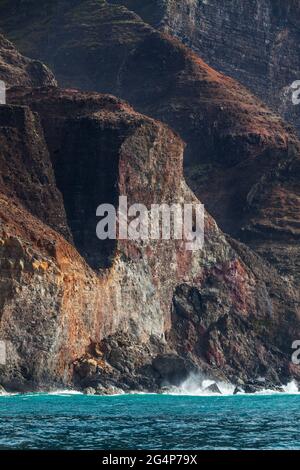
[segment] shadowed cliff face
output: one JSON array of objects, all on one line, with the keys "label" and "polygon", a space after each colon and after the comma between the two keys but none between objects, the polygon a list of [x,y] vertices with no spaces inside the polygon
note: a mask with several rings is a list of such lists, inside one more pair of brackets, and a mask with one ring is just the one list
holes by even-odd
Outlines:
[{"label": "shadowed cliff face", "polygon": [[123,5],[140,15],[146,22],[161,30],[177,37],[194,50],[210,65],[217,70],[238,80],[286,120],[295,126],[299,135],[300,131],[300,109],[292,104],[292,92],[289,86],[296,80],[300,80],[300,0],[259,0],[242,2],[238,0],[233,0],[221,3],[217,0],[200,1],[196,0],[183,0],[179,2],[172,0],[153,0],[149,1],[129,0],[110,0],[109,3]]},{"label": "shadowed cliff face", "polygon": [[[115,126],[106,123],[105,116],[99,116],[97,112],[102,104],[117,109],[121,104],[114,98],[97,97],[93,100],[76,93],[57,93],[57,99],[55,89],[43,90],[39,93],[31,94],[30,90],[25,88],[16,92],[17,100],[14,96],[14,89],[10,90],[9,97],[11,102],[21,102],[21,93],[26,94],[21,103],[32,105],[32,109],[40,114],[52,161],[58,187],[62,193],[68,221],[75,245],[81,254],[92,268],[97,270],[108,266],[111,262],[115,246],[115,241],[99,241],[96,236],[96,227],[97,223],[96,210],[100,204],[112,204],[116,209],[118,205],[118,176],[119,152],[124,140],[132,130],[129,122],[116,121]],[[91,112],[94,106],[96,113]]]},{"label": "shadowed cliff face", "polygon": [[[291,224],[281,216],[278,224],[278,197],[256,197],[255,210],[253,206],[253,194],[266,194],[267,181],[272,181],[273,193],[281,194],[283,184],[288,195],[280,200],[282,211],[292,213],[294,229],[299,223],[299,215],[294,208],[293,201],[297,200],[297,189],[289,180],[292,172],[284,172],[283,167],[298,165],[299,144],[291,129],[239,84],[210,68],[197,56],[178,41],[156,31],[122,5],[109,5],[103,1],[90,0],[83,2],[53,2],[51,9],[46,1],[42,9],[34,9],[32,1],[26,11],[24,5],[17,2],[9,3],[15,16],[4,15],[1,23],[22,49],[34,57],[40,58],[53,67],[60,84],[111,93],[126,99],[139,111],[165,122],[178,132],[187,144],[185,153],[186,175],[188,184],[205,205],[223,230],[244,241],[264,255],[272,248],[271,243],[262,235],[266,210],[272,226],[272,239],[281,240],[273,255],[266,255],[282,273],[295,275],[295,270],[290,268],[290,253],[297,255],[297,229],[290,230]],[[150,3],[145,2],[143,10],[150,14]],[[18,17],[23,19],[21,30],[17,21]],[[38,27],[46,18],[47,22],[44,28]],[[170,8],[176,8],[177,2],[170,2]],[[193,1],[189,3],[191,16],[193,11]],[[285,256],[277,256],[278,251],[283,251]],[[252,225],[255,211],[255,230]],[[210,2],[205,8],[215,5]],[[31,8],[35,14],[30,15]]]},{"label": "shadowed cliff face", "polygon": [[61,139],[51,140],[57,145],[52,154],[58,187],[62,192],[69,224],[73,235],[75,246],[93,269],[106,268],[111,263],[110,258],[113,254],[115,243],[109,240],[104,242],[96,239],[95,228],[97,223],[96,208],[101,204],[111,204],[117,208],[117,187],[119,150],[122,143],[122,137],[120,129],[105,128],[105,125],[89,118],[79,116],[64,120],[64,117],[52,115],[49,119],[46,114],[44,123],[47,127],[47,138],[48,142],[57,132]]},{"label": "shadowed cliff face", "polygon": [[[120,192],[118,184],[119,178],[120,153],[125,140],[133,133],[142,122],[142,117],[133,119],[118,114],[118,110],[126,110],[126,105],[116,98],[94,94],[85,95],[72,91],[59,91],[54,88],[45,89],[32,93],[30,89],[11,89],[8,95],[10,102],[28,105],[41,117],[47,143],[49,148],[58,187],[63,195],[68,221],[76,247],[92,268],[97,269],[109,266],[113,258],[115,246],[115,241],[101,241],[97,239],[95,228],[99,220],[96,216],[96,208],[102,204],[111,204],[117,209]],[[105,112],[100,111],[105,107]]]},{"label": "shadowed cliff face", "polygon": [[[292,287],[246,248],[226,239],[208,213],[205,220],[205,243],[203,251],[187,252],[181,241],[158,242],[117,240],[110,266],[97,275],[85,262],[74,247],[40,220],[25,210],[16,199],[8,198],[4,187],[1,197],[1,291],[1,337],[7,341],[8,365],[0,370],[1,381],[9,390],[75,383],[79,387],[116,385],[125,389],[156,390],[168,380],[176,384],[192,371],[200,370],[213,377],[233,381],[255,378],[262,373],[274,384],[298,376],[290,361],[290,345],[298,331],[296,294]],[[28,106],[40,115],[54,166],[64,157],[70,173],[60,179],[65,202],[72,195],[92,205],[104,195],[102,185],[97,185],[94,173],[103,181],[110,178],[112,166],[99,164],[117,155],[111,151],[119,144],[114,176],[118,194],[127,195],[130,204],[137,201],[148,206],[152,203],[198,202],[182,179],[183,145],[179,137],[162,124],[135,112],[126,104],[113,97],[53,88],[33,90],[21,88],[10,90],[8,101],[21,104],[28,114]],[[92,139],[98,155],[91,155],[94,164],[85,169],[92,187],[88,192],[84,176],[78,175],[83,185],[73,187],[78,167],[76,152],[58,153],[57,143],[68,141],[67,151],[79,145],[76,119],[83,124],[81,148]],[[81,211],[82,226],[86,224],[86,214]],[[51,139],[54,131],[58,141]]]}]

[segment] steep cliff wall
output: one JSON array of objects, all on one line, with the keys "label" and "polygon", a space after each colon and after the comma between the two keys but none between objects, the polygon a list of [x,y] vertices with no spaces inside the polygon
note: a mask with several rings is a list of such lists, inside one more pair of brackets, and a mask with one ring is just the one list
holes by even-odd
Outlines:
[{"label": "steep cliff wall", "polygon": [[[189,252],[181,241],[162,242],[117,240],[113,244],[100,243],[95,234],[97,205],[103,202],[115,203],[119,195],[127,195],[130,203],[199,203],[182,178],[184,145],[179,136],[163,124],[136,112],[126,103],[115,97],[50,87],[35,89],[27,88],[23,87],[8,90],[8,105],[0,107],[2,114],[0,173],[2,177],[0,188],[0,338],[7,345],[7,365],[0,367],[0,382],[13,391],[61,385],[84,387],[120,386],[125,389],[158,390],[167,382],[178,383],[192,371],[202,371],[210,376],[242,384],[262,376],[273,386],[299,376],[299,369],[291,363],[291,344],[299,335],[299,294],[289,277],[284,277],[242,244],[224,235],[207,212],[205,218],[205,245],[202,251]],[[282,122],[235,82],[213,71],[178,42],[156,32],[124,8],[107,7],[106,2],[60,2],[61,31],[57,26],[57,2],[44,2],[41,9],[33,1],[20,3],[28,48],[34,43],[53,58],[61,77],[67,83],[118,91],[154,116],[159,115],[187,136],[191,183],[200,163],[196,189],[209,201],[220,191],[219,206],[229,209],[224,218],[217,204],[208,203],[233,232],[245,227],[247,241],[268,257],[280,232],[284,235],[273,252],[276,265],[290,275],[298,276],[297,217],[297,193],[298,143]],[[62,236],[61,225],[70,232],[69,242]],[[60,47],[55,49],[55,30]],[[18,22],[17,10],[11,21]]]},{"label": "steep cliff wall", "polygon": [[[246,249],[225,238],[211,218],[206,213],[204,250],[187,252],[182,241],[161,242],[117,240],[110,266],[97,272],[88,266],[83,256],[60,236],[3,193],[1,199],[1,339],[7,341],[8,365],[0,370],[0,381],[9,389],[22,389],[53,385],[68,385],[74,381],[79,387],[116,385],[129,388],[156,390],[167,381],[176,383],[192,371],[200,370],[211,376],[234,381],[252,379],[263,373],[273,384],[298,376],[290,361],[290,344],[298,332],[297,301],[291,286]],[[183,144],[176,135],[162,124],[140,115],[116,98],[53,88],[31,90],[22,88],[10,92],[10,100],[29,106],[40,114],[53,163],[64,156],[58,153],[61,131],[68,137],[68,149],[78,145],[77,122],[85,123],[80,149],[92,139],[96,145],[97,155],[90,154],[95,164],[86,171],[94,173],[99,167],[99,176],[110,179],[113,170],[118,195],[127,195],[129,204],[140,202],[148,206],[152,203],[198,202],[184,182],[182,175]],[[94,195],[89,201],[91,207],[103,198],[102,187],[94,181]],[[78,202],[86,197],[86,187],[82,184],[74,187],[74,196]],[[72,189],[66,174],[60,182],[64,200]],[[63,157],[77,167],[78,154],[71,152]],[[101,247],[94,244],[94,256],[101,256]],[[54,142],[51,137],[55,123],[58,141]],[[102,164],[108,158],[116,163],[108,167]],[[110,142],[119,147],[112,155]],[[96,234],[88,233],[91,243]],[[86,222],[82,211],[83,230]],[[83,162],[89,156],[82,153]]]},{"label": "steep cliff wall", "polygon": [[261,0],[247,1],[233,0],[222,2],[215,0],[184,0],[180,1],[168,0],[153,0],[149,1],[129,0],[110,0],[109,3],[123,5],[136,12],[148,23],[161,30],[177,37],[194,50],[210,65],[217,70],[238,80],[286,120],[295,126],[299,135],[300,131],[300,117],[299,106],[294,106],[292,102],[292,91],[290,87],[293,82],[300,79],[300,0]]},{"label": "steep cliff wall", "polygon": [[[299,221],[299,214],[293,210],[293,203],[297,198],[297,188],[277,175],[281,174],[288,178],[291,173],[282,173],[281,167],[287,166],[292,158],[296,163],[299,157],[299,144],[294,134],[282,121],[238,83],[208,67],[199,57],[176,40],[155,30],[123,6],[109,5],[105,1],[90,0],[83,2],[77,1],[73,3],[59,2],[59,12],[53,1],[50,11],[46,9],[47,1],[42,9],[33,9],[33,16],[29,15],[32,9],[17,2],[11,2],[14,14],[7,23],[4,16],[3,23],[12,36],[17,31],[16,41],[27,52],[51,64],[61,84],[86,89],[112,93],[129,101],[137,110],[165,122],[178,132],[187,144],[185,156],[187,182],[223,230],[247,242],[259,252],[265,255],[271,246],[261,235],[261,230],[251,230],[251,239],[248,235],[253,215],[252,196],[269,178],[279,194],[283,183],[290,195],[280,201],[284,210],[293,212],[293,232]],[[278,223],[276,198],[266,198],[262,205],[268,206],[268,216],[272,221],[272,237],[280,239],[276,252],[282,252],[285,256],[267,256],[281,272],[295,277],[295,268],[291,269],[290,249],[298,259],[297,233],[282,237],[284,233],[291,232],[289,223],[283,216]],[[17,28],[18,18],[22,20],[22,28]],[[257,204],[262,204],[262,199],[256,198]],[[47,26],[39,28],[44,21]],[[174,9],[179,2],[173,2]]]},{"label": "steep cliff wall", "polygon": [[57,188],[53,170],[43,133],[38,116],[32,113],[28,108],[19,106],[1,105],[0,110],[0,191],[5,194],[12,200],[22,205],[33,214],[69,239],[71,238],[61,194]]}]

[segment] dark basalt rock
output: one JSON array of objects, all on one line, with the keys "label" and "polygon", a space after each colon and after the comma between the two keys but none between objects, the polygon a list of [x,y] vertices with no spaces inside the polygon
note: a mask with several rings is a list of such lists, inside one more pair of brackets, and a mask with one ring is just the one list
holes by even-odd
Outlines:
[{"label": "dark basalt rock", "polygon": [[222,394],[222,393],[219,388],[217,384],[215,383],[212,384],[204,389],[204,393],[207,392],[215,394]]},{"label": "dark basalt rock", "polygon": [[274,383],[268,381],[262,382],[255,380],[253,380],[248,382],[243,386],[243,390],[245,394],[246,393],[250,394],[262,392],[266,390],[271,390],[275,392],[284,392],[284,390],[282,386],[274,384]]},{"label": "dark basalt rock", "polygon": [[236,395],[241,393],[245,393],[243,388],[240,386],[236,386],[234,390],[233,395]]},{"label": "dark basalt rock", "polygon": [[188,361],[177,355],[171,354],[159,356],[154,359],[152,363],[152,366],[155,371],[158,372],[161,384],[166,384],[177,386],[181,384],[193,371],[193,365],[188,363]]}]

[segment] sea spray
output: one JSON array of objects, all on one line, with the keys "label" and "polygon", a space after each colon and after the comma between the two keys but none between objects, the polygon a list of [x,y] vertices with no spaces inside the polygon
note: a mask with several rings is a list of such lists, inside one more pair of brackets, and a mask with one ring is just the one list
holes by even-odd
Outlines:
[{"label": "sea spray", "polygon": [[[190,374],[188,378],[182,382],[179,386],[173,386],[165,387],[164,394],[188,396],[212,396],[219,395],[228,396],[236,394],[246,394],[240,386],[238,390],[236,386],[229,382],[212,380],[200,374]],[[296,381],[291,381],[286,385],[282,385],[282,391],[269,388],[262,388],[251,394],[263,395],[280,394],[284,393],[291,394],[300,394]],[[257,379],[258,382],[264,383],[265,379]]]},{"label": "sea spray", "polygon": [[[177,387],[171,386],[166,391],[166,393],[177,395],[204,396],[214,395],[217,393],[224,395],[233,395],[235,388],[233,384],[220,381],[211,380],[204,375],[193,373]],[[213,387],[211,386],[215,386],[215,392],[212,391]]]},{"label": "sea spray", "polygon": [[289,382],[286,386],[283,387],[285,393],[292,394],[298,394],[300,393],[298,387],[298,386],[294,379],[293,381]]}]

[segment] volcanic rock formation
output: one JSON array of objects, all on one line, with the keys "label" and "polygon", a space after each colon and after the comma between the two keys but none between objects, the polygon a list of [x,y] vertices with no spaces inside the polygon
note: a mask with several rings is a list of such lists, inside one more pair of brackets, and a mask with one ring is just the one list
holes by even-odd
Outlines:
[{"label": "volcanic rock formation", "polygon": [[[216,220],[222,230],[248,244],[276,266],[280,273],[289,275],[296,283],[299,278],[299,190],[296,177],[300,152],[299,142],[290,128],[238,83],[208,67],[199,57],[176,40],[155,30],[122,5],[110,5],[102,0],[59,2],[44,2],[42,9],[33,0],[24,2],[10,1],[0,23],[23,51],[48,63],[54,70],[61,85],[114,94],[129,101],[137,110],[162,121],[178,132],[187,144],[185,155],[186,177],[189,185]],[[142,2],[143,8],[137,10],[148,21],[156,25],[160,23],[157,19],[164,5],[170,7],[166,20],[173,15],[174,22],[178,15],[173,12],[178,6],[178,2]],[[216,2],[202,3],[201,9],[216,8]],[[189,1],[187,10],[192,22],[194,2]],[[126,2],[131,9],[134,2]],[[183,16],[186,9],[179,9]],[[260,58],[255,56],[255,64]],[[216,28],[221,34],[222,28]]]},{"label": "volcanic rock formation", "polygon": [[[291,363],[291,345],[299,336],[299,298],[295,283],[299,281],[298,232],[298,199],[299,143],[284,123],[235,82],[215,72],[179,42],[152,29],[124,7],[109,6],[102,1],[43,2],[42,7],[31,1],[2,3],[15,14],[8,17],[11,25],[17,24],[19,11],[23,15],[18,41],[29,49],[34,45],[36,58],[43,52],[55,68],[61,83],[112,92],[125,97],[152,117],[140,114],[127,103],[110,95],[46,86],[34,89],[25,72],[28,61],[21,56],[15,67],[17,87],[3,74],[0,78],[8,81],[7,105],[0,105],[0,339],[6,343],[8,364],[0,367],[0,383],[10,390],[28,390],[61,386],[76,386],[89,391],[120,388],[158,391],[167,384],[177,385],[192,372],[242,385],[262,377],[274,386],[299,377],[299,368]],[[184,144],[179,135],[153,117],[169,122],[187,141],[186,159],[189,181],[231,234],[245,233],[245,239],[274,264],[276,269],[246,246],[223,233],[209,214],[205,213],[205,241],[203,250],[187,251],[184,241],[118,240],[100,242],[96,236],[96,207],[103,202],[116,206],[120,195],[128,196],[128,204],[199,203],[183,178]]]},{"label": "volcanic rock formation", "polygon": [[[113,203],[116,196],[127,194],[130,204],[137,201],[148,206],[152,203],[198,202],[183,180],[182,171],[183,145],[179,137],[162,124],[135,112],[125,103],[113,97],[52,88],[40,89],[12,89],[8,98],[16,104],[1,107],[1,111],[12,113],[19,109],[30,114],[29,107],[40,116],[54,169],[65,204],[68,224],[78,251],[39,217],[29,205],[25,207],[10,189],[3,188],[1,200],[1,338],[6,341],[8,352],[8,365],[1,369],[1,383],[9,389],[30,389],[43,386],[75,384],[80,387],[115,386],[131,389],[156,390],[167,383],[177,384],[191,372],[200,371],[214,377],[235,382],[248,380],[261,375],[278,384],[298,375],[290,361],[290,346],[299,327],[296,315],[297,303],[291,286],[245,247],[225,237],[206,213],[204,250],[187,252],[182,241],[163,242],[118,240],[109,253],[111,263],[102,265],[108,254],[107,245],[91,244],[93,252],[86,252],[78,236],[78,224],[80,219],[90,241],[97,238],[91,227],[97,223],[96,206],[109,195]],[[98,184],[93,175],[107,181],[107,186]],[[11,140],[12,149],[18,150],[19,140]],[[86,212],[86,207],[94,207],[94,220],[91,224],[92,212]],[[71,204],[72,195],[77,204],[77,211]],[[35,189],[29,186],[27,192],[35,194]],[[35,171],[43,174],[43,165]],[[37,143],[42,137],[36,132]],[[16,193],[19,181],[15,178]],[[31,165],[27,169],[30,178]]]}]

